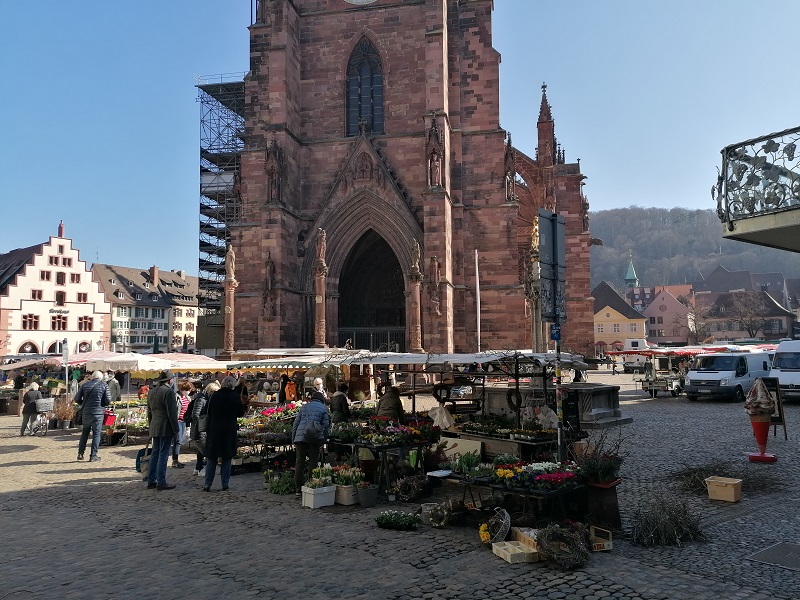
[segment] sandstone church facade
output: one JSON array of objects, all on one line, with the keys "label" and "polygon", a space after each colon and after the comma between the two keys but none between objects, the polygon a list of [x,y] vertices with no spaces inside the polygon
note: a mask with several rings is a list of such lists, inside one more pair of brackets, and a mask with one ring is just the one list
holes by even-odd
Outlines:
[{"label": "sandstone church facade", "polygon": [[244,144],[237,190],[240,220],[230,226],[230,241],[235,253],[235,350],[319,345],[429,352],[475,352],[479,343],[482,349],[531,348],[531,316],[524,290],[534,217],[539,206],[565,216],[567,236],[567,320],[562,327],[562,349],[593,353],[593,304],[590,297],[588,203],[583,195],[579,164],[566,162],[555,137],[551,110],[544,85],[538,116],[538,146],[530,157],[512,145],[510,133],[499,126],[499,54],[491,45],[492,0],[260,0],[250,32],[250,70],[245,79]]}]

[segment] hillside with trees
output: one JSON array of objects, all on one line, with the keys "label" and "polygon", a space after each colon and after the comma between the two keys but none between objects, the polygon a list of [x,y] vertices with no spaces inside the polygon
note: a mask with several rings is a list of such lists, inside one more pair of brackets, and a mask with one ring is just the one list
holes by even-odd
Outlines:
[{"label": "hillside with trees", "polygon": [[591,252],[591,284],[593,288],[604,280],[618,290],[625,289],[624,279],[631,254],[640,285],[649,286],[692,283],[721,265],[730,271],[747,270],[755,273],[782,272],[786,278],[800,278],[800,257],[795,253],[729,240],[723,240],[721,223],[713,210],[701,210],[633,207],[590,212],[590,229],[592,237],[602,240],[603,246],[593,246]]}]

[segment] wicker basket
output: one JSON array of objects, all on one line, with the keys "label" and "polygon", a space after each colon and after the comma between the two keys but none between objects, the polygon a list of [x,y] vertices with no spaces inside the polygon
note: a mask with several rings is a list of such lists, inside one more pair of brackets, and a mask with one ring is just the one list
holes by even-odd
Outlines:
[{"label": "wicker basket", "polygon": [[36,410],[39,413],[49,412],[53,410],[54,406],[54,398],[42,398],[35,400]]}]

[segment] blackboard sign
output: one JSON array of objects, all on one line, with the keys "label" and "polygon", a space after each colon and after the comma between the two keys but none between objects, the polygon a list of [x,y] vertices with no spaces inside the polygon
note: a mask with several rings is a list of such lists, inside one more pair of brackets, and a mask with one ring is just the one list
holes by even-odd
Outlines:
[{"label": "blackboard sign", "polygon": [[779,384],[779,379],[774,377],[763,377],[762,380],[766,388],[772,395],[775,399],[775,409],[771,417],[771,425],[773,425],[773,435],[775,435],[777,426],[782,425],[784,429],[785,440],[788,438],[785,421],[784,411],[781,398]]}]

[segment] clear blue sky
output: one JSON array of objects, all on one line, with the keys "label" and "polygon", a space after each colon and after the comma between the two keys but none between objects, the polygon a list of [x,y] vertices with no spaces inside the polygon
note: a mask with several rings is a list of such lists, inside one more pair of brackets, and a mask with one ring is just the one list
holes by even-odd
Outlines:
[{"label": "clear blue sky", "polygon": [[[0,253],[47,240],[62,219],[85,260],[135,267],[198,270],[199,107],[196,101],[195,76],[246,71],[248,67],[249,0],[173,0],[48,2],[0,0],[0,77],[0,161],[3,171]],[[530,155],[534,154],[541,83],[546,80],[558,136],[570,162],[579,157],[588,181],[585,190],[593,211],[628,206],[715,208],[710,197],[722,146],[800,124],[800,80],[795,76],[800,3],[795,0],[651,1],[628,0],[536,2],[529,0],[495,0],[493,44],[501,54],[501,125],[512,132],[515,145]]]}]

